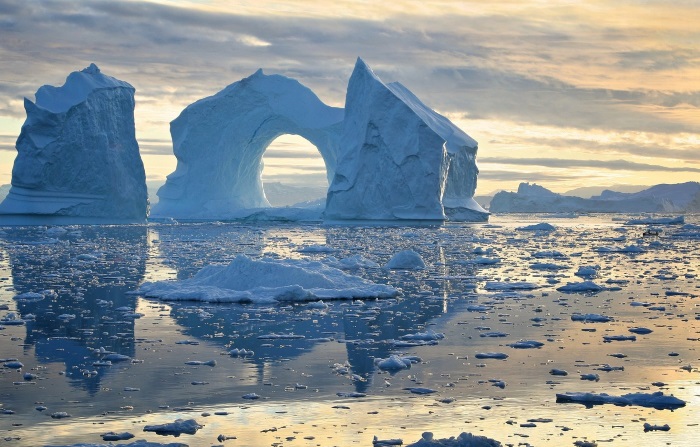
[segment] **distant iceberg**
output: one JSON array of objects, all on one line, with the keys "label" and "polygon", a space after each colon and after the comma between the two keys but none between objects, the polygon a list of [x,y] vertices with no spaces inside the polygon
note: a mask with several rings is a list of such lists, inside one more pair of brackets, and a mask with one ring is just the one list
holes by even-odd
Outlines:
[{"label": "distant iceberg", "polygon": [[16,144],[17,153],[12,172],[12,185],[7,196],[0,205],[0,218],[3,223],[16,224],[125,223],[142,223],[147,220],[148,206],[144,168],[135,136],[134,115],[134,88],[126,82],[104,75],[94,63],[87,68],[70,74],[62,87],[42,86],[36,93],[36,103],[25,98],[26,120]]},{"label": "distant iceberg", "polygon": [[509,192],[501,191],[494,196],[490,204],[490,211],[498,213],[568,213],[572,212],[585,213],[615,213],[662,212],[689,212],[700,211],[700,182],[687,182],[679,184],[660,184],[636,193],[622,193],[605,190],[601,195],[587,199],[555,193],[537,184],[521,183],[517,192]]}]

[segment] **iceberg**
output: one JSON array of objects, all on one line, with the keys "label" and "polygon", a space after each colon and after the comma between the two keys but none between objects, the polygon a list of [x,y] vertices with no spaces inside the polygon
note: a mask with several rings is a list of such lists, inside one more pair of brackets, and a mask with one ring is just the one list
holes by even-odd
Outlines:
[{"label": "iceberg", "polygon": [[687,182],[678,184],[660,184],[636,193],[624,193],[605,190],[598,196],[594,196],[589,199],[555,193],[537,184],[521,183],[517,192],[511,192],[501,191],[494,196],[490,204],[490,211],[500,213],[560,213],[579,212],[583,213],[596,212],[604,213],[671,212],[692,212],[700,210],[700,182]]},{"label": "iceberg", "polygon": [[309,89],[297,81],[281,75],[265,75],[261,69],[252,75],[230,85],[214,95],[197,101],[185,108],[171,124],[171,133],[174,153],[177,159],[176,170],[167,177],[167,181],[157,192],[159,199],[151,214],[155,218],[165,217],[198,220],[225,219],[238,219],[245,216],[240,210],[269,208],[270,204],[265,195],[261,177],[264,151],[278,137],[285,134],[298,135],[308,140],[318,149],[325,163],[329,180],[335,174],[337,148],[344,117],[344,109],[327,106]]},{"label": "iceberg", "polygon": [[37,90],[35,103],[25,97],[24,104],[27,116],[16,144],[17,156],[13,165],[11,187],[7,196],[0,205],[0,214],[4,224],[143,223],[147,219],[148,205],[144,168],[135,136],[134,115],[134,88],[128,83],[103,74],[94,63],[81,71],[71,73],[63,86],[57,87],[46,85]]},{"label": "iceberg", "polygon": [[327,194],[325,217],[327,221],[370,220],[398,220],[443,221],[447,219],[443,199],[447,198],[447,203],[457,217],[486,221],[489,215],[473,199],[477,173],[475,161],[477,143],[446,119],[427,107],[402,85],[397,83],[386,85],[362,59],[358,58],[348,85],[342,136],[338,147],[337,166]]}]

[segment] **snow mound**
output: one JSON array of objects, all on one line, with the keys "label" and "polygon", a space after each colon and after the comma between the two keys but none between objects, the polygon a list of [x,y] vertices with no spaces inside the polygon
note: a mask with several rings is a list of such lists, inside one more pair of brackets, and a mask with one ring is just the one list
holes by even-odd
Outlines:
[{"label": "snow mound", "polygon": [[4,223],[10,224],[131,223],[144,223],[147,217],[148,205],[144,168],[135,136],[134,113],[134,88],[127,83],[102,74],[96,65],[92,64],[87,69],[70,74],[62,87],[42,86],[36,93],[36,103],[25,98],[24,105],[27,116],[16,144],[17,153],[12,172],[12,185],[7,196],[0,205],[0,214]]},{"label": "snow mound", "polygon": [[145,296],[167,300],[193,300],[213,302],[251,302],[260,303],[280,301],[308,301],[322,299],[384,298],[398,296],[399,292],[392,287],[371,282],[316,261],[296,260],[280,260],[268,259],[254,260],[244,255],[238,255],[229,265],[214,265],[205,267],[192,278],[181,281],[163,281],[143,284],[137,292]]},{"label": "snow mound", "polygon": [[411,269],[416,270],[421,269],[425,269],[426,265],[420,254],[412,250],[404,250],[394,255],[384,267],[388,269]]}]

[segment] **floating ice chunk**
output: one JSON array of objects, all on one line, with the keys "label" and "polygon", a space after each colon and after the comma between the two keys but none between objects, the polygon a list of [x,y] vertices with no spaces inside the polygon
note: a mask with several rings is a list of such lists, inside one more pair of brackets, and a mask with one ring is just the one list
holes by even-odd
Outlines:
[{"label": "floating ice chunk", "polygon": [[191,361],[186,361],[185,363],[186,365],[197,366],[209,366],[214,367],[218,363],[214,360],[204,361],[193,360]]},{"label": "floating ice chunk", "polygon": [[554,250],[542,250],[544,251],[539,251],[532,254],[533,257],[538,258],[569,258],[566,255],[558,251]]},{"label": "floating ice chunk", "polygon": [[399,446],[403,445],[403,441],[400,439],[393,439],[381,440],[376,437],[378,436],[374,436],[372,441],[373,447],[382,447]]},{"label": "floating ice chunk", "polygon": [[283,333],[272,333],[268,334],[264,334],[257,337],[257,339],[264,340],[283,340],[300,339],[304,339],[306,336],[297,334],[289,333],[285,334]]},{"label": "floating ice chunk", "polygon": [[412,250],[404,250],[394,255],[384,267],[388,269],[403,269],[412,270],[425,269],[426,265],[420,254]]},{"label": "floating ice chunk", "polygon": [[493,439],[482,436],[474,435],[465,432],[456,437],[453,437],[441,439],[434,439],[432,432],[426,432],[422,434],[422,439],[412,444],[407,445],[406,447],[501,447],[501,443]]},{"label": "floating ice chunk", "polygon": [[479,305],[468,305],[466,309],[467,311],[472,312],[484,312],[492,309],[492,307],[491,306]]},{"label": "floating ice chunk", "polygon": [[480,333],[480,337],[488,337],[495,338],[506,337],[510,334],[506,333],[497,331],[490,331],[492,332],[488,332]]},{"label": "floating ice chunk", "polygon": [[493,386],[503,389],[507,386],[507,383],[505,381],[498,379],[489,379],[489,383]]},{"label": "floating ice chunk", "polygon": [[570,393],[556,394],[557,403],[580,403],[589,405],[604,404],[608,403],[618,405],[631,405],[661,409],[671,409],[685,406],[686,402],[671,395],[664,395],[662,391],[651,393],[631,393],[620,396],[614,396],[603,393],[598,394],[594,393],[576,392]]},{"label": "floating ice chunk", "polygon": [[132,359],[129,356],[115,353],[110,353],[110,354],[103,355],[102,360],[113,362],[126,361]]},{"label": "floating ice chunk", "polygon": [[173,422],[169,423],[154,425],[148,425],[144,427],[143,431],[150,432],[154,432],[160,435],[166,435],[179,436],[183,433],[193,435],[203,426],[199,424],[193,419],[183,420],[185,419],[178,419]]},{"label": "floating ice chunk", "polygon": [[603,336],[603,338],[604,342],[621,341],[636,341],[636,336],[632,335],[633,336],[621,335],[612,335],[608,336]]},{"label": "floating ice chunk", "polygon": [[650,217],[648,218],[636,219],[632,219],[625,222],[625,225],[682,225],[685,223],[684,216],[679,216],[668,217],[654,218]]},{"label": "floating ice chunk", "polygon": [[527,349],[538,348],[543,347],[544,343],[538,341],[532,340],[519,340],[519,341],[509,344],[507,344],[507,346],[518,349]]},{"label": "floating ice chunk", "polygon": [[598,265],[593,265],[591,266],[580,266],[575,274],[577,276],[588,278],[593,278],[597,276],[601,267]]},{"label": "floating ice chunk", "polygon": [[361,398],[366,397],[366,393],[356,392],[339,392],[335,394],[340,397],[351,398]]},{"label": "floating ice chunk", "polygon": [[233,357],[249,357],[254,355],[254,351],[245,349],[233,348],[233,349],[229,351],[229,355]]},{"label": "floating ice chunk", "polygon": [[354,270],[362,268],[371,269],[377,269],[381,267],[379,264],[371,260],[365,258],[358,254],[339,260],[335,260],[337,259],[331,257],[327,261],[330,266],[337,268],[343,269]]},{"label": "floating ice chunk", "polygon": [[649,423],[644,423],[643,427],[645,432],[654,431],[670,431],[670,427],[668,424],[660,425],[653,425]]},{"label": "floating ice chunk", "polygon": [[550,375],[561,376],[568,376],[568,372],[564,370],[560,369],[552,368],[549,373]]},{"label": "floating ice chunk", "polygon": [[654,331],[650,329],[643,327],[631,327],[633,328],[629,328],[628,331],[637,334],[642,334],[640,335],[652,333]]},{"label": "floating ice chunk", "polygon": [[3,363],[3,367],[10,369],[20,369],[24,367],[23,363],[19,361],[15,360],[10,360]]},{"label": "floating ice chunk", "polygon": [[104,441],[116,441],[127,440],[133,438],[134,436],[133,434],[128,432],[118,433],[113,432],[109,432],[100,435]]},{"label": "floating ice chunk", "polygon": [[580,380],[596,381],[597,383],[600,379],[600,378],[598,374],[590,373],[586,373],[588,374],[581,374],[580,376]]},{"label": "floating ice chunk", "polygon": [[531,290],[536,289],[540,287],[538,284],[530,282],[520,281],[515,281],[511,282],[507,281],[504,282],[500,281],[487,281],[484,287],[487,290]]},{"label": "floating ice chunk", "polygon": [[547,223],[537,223],[539,224],[528,225],[530,226],[517,227],[516,230],[521,231],[553,231],[557,229],[554,225]]},{"label": "floating ice chunk", "polygon": [[547,270],[552,271],[568,269],[570,268],[567,266],[551,263],[534,263],[530,265],[530,268],[534,270]]},{"label": "floating ice chunk", "polygon": [[613,321],[612,317],[607,316],[600,314],[594,314],[591,313],[587,314],[575,314],[571,315],[571,321],[595,322],[595,323],[602,322],[608,322]]},{"label": "floating ice chunk", "polygon": [[243,399],[252,400],[256,400],[260,398],[260,396],[253,392],[254,393],[248,393],[242,396]]},{"label": "floating ice chunk", "polygon": [[436,393],[437,391],[433,389],[422,387],[405,387],[407,388],[403,388],[403,390],[409,391],[414,394],[418,394],[422,395]]},{"label": "floating ice chunk", "polygon": [[51,414],[51,418],[56,419],[62,419],[72,417],[66,412],[55,412]]},{"label": "floating ice chunk", "polygon": [[425,341],[440,340],[445,338],[444,333],[437,333],[431,330],[422,333],[408,334],[398,337],[402,340],[421,340]]},{"label": "floating ice chunk", "polygon": [[599,292],[606,289],[605,288],[591,281],[580,281],[582,282],[574,283],[570,282],[563,286],[557,288],[558,291],[571,293],[586,292]]},{"label": "floating ice chunk", "polygon": [[278,260],[270,259],[254,260],[244,255],[239,255],[227,266],[213,265],[205,267],[196,274],[193,278],[181,281],[162,281],[143,284],[138,291],[146,296],[168,300],[197,300],[215,302],[248,302],[305,301],[323,299],[383,298],[399,296],[398,291],[392,287],[371,282],[360,277],[347,274],[342,271],[319,262],[302,260]]},{"label": "floating ice chunk", "polygon": [[498,352],[481,352],[483,353],[479,353],[475,354],[475,358],[480,359],[506,359],[509,357],[507,354]]},{"label": "floating ice chunk", "polygon": [[484,265],[493,265],[497,264],[501,262],[501,258],[492,258],[479,256],[473,259],[466,261],[471,264]]},{"label": "floating ice chunk", "polygon": [[408,358],[401,357],[397,355],[392,355],[386,359],[375,359],[374,362],[375,364],[380,370],[385,371],[394,372],[407,369],[410,369],[413,362]]}]

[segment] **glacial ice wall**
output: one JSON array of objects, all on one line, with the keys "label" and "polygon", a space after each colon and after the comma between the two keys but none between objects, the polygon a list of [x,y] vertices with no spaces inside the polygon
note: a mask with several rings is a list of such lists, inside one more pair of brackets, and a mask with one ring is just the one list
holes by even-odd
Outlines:
[{"label": "glacial ice wall", "polygon": [[0,213],[3,223],[124,223],[145,222],[148,210],[144,168],[135,136],[134,115],[134,88],[128,83],[102,74],[94,63],[87,68],[70,74],[62,87],[42,86],[36,93],[36,103],[25,98],[24,104],[27,116],[16,144],[17,153],[12,172],[12,185],[8,195],[0,205]]}]

